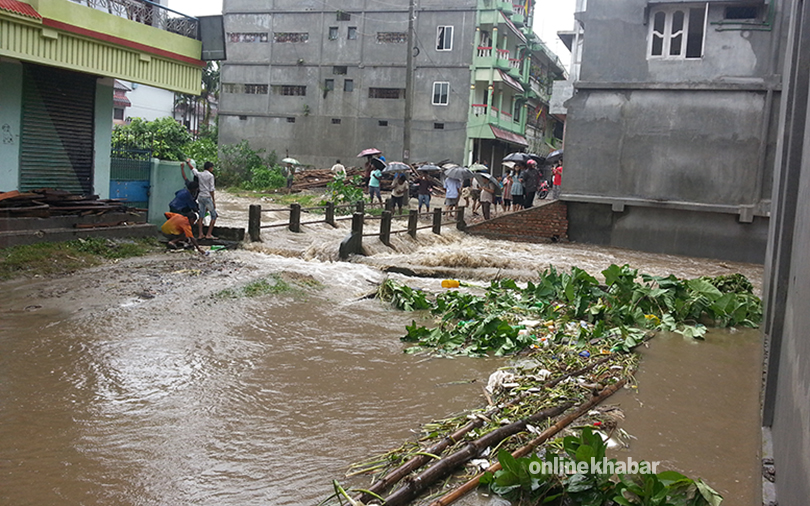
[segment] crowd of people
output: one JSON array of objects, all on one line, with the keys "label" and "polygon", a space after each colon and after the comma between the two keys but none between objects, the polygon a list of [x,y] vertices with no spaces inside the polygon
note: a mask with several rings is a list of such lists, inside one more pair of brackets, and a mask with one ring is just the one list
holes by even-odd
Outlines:
[{"label": "crowd of people", "polygon": [[[462,178],[440,177],[439,173],[423,172],[419,166],[411,167],[411,173],[396,173],[390,190],[391,208],[401,214],[403,207],[407,209],[410,197],[409,192],[410,188],[409,175],[415,180],[418,212],[430,211],[431,197],[444,194],[444,207],[446,211],[454,211],[462,204],[472,211],[473,216],[482,216],[487,221],[500,210],[505,213],[532,208],[536,199],[545,199],[550,193],[553,199],[559,199],[562,180],[562,161],[553,164],[547,172],[551,175],[550,182],[542,173],[535,160],[529,159],[524,162],[516,162],[505,167],[504,173],[499,177],[486,178],[484,183],[474,175]],[[364,186],[367,190],[370,204],[384,205],[381,188],[384,175],[382,169],[374,164],[374,157],[368,155],[365,167]],[[377,156],[377,160],[386,161],[382,156]],[[489,173],[488,167],[484,172]],[[476,162],[480,166],[487,166]]]}]

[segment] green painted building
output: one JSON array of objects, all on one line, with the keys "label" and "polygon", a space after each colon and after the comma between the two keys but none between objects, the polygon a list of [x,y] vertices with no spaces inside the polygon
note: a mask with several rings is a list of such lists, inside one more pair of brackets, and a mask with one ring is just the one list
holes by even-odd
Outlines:
[{"label": "green painted building", "polygon": [[25,190],[47,187],[108,198],[109,194],[110,160],[114,79],[136,82],[182,93],[199,94],[203,66],[197,21],[154,4],[130,0],[86,0],[81,3],[65,0],[0,0],[0,174],[0,191]]}]

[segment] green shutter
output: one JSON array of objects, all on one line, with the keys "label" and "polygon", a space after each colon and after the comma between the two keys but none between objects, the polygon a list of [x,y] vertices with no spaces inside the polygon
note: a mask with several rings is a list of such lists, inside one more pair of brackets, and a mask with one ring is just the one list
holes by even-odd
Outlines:
[{"label": "green shutter", "polygon": [[92,193],[93,185],[95,77],[54,68],[26,64],[24,73],[20,163],[20,190],[29,190],[46,187],[87,195]]}]

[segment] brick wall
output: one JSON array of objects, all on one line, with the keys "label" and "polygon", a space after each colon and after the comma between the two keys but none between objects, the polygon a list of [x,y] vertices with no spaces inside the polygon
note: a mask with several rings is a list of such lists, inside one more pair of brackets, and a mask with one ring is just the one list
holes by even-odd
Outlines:
[{"label": "brick wall", "polygon": [[558,200],[545,202],[528,209],[499,216],[487,221],[467,226],[466,232],[473,235],[478,235],[493,239],[529,242],[547,242],[551,240],[567,240],[568,234],[567,206],[564,202]]}]

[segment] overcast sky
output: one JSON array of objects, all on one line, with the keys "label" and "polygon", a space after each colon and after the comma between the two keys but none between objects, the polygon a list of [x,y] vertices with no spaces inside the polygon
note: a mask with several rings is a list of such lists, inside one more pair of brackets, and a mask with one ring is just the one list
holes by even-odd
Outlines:
[{"label": "overcast sky", "polygon": [[[556,36],[557,31],[570,31],[574,25],[573,13],[575,6],[575,0],[536,0],[534,19],[534,31],[546,44],[550,49],[558,55],[562,63],[567,67],[570,59],[570,55],[567,49]],[[168,8],[193,16],[199,16],[220,14],[222,9],[222,0],[169,0]]]}]

